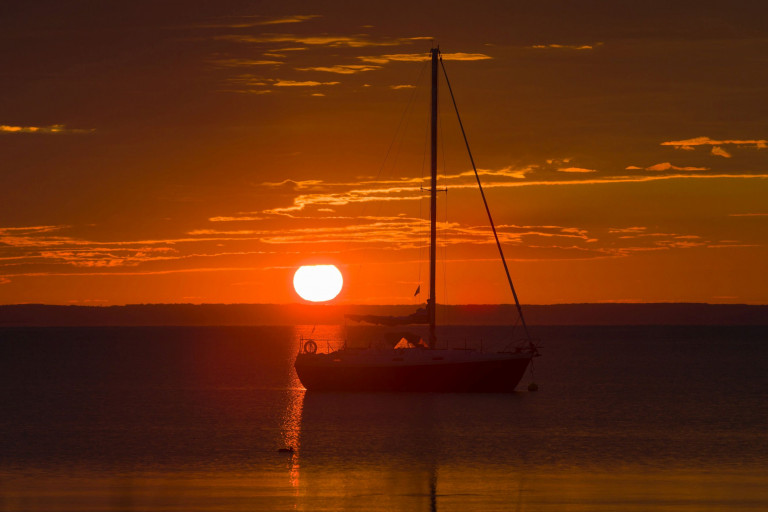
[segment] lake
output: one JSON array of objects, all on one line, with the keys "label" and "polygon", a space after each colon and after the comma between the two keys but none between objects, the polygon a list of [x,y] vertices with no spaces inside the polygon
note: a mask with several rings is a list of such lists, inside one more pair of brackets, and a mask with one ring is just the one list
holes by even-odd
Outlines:
[{"label": "lake", "polygon": [[[291,367],[302,336],[333,339],[341,334],[337,326],[225,327],[0,328],[0,511],[209,511],[346,510],[705,511],[724,510],[755,511],[768,509],[768,327],[533,327],[544,356],[535,360],[535,375],[524,377],[515,394],[418,394],[305,393]],[[499,328],[452,327],[449,334],[457,339],[482,340],[489,348]],[[532,379],[540,386],[538,393],[525,390]],[[294,453],[277,452],[290,445]]]}]

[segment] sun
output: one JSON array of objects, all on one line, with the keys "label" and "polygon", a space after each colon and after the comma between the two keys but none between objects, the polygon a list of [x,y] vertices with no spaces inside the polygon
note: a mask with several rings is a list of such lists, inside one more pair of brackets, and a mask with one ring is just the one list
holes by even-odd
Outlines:
[{"label": "sun", "polygon": [[293,280],[294,288],[298,295],[305,300],[313,302],[322,302],[330,300],[336,297],[342,289],[343,283],[343,278],[341,273],[337,267],[333,265],[309,265],[299,267],[295,272]]}]

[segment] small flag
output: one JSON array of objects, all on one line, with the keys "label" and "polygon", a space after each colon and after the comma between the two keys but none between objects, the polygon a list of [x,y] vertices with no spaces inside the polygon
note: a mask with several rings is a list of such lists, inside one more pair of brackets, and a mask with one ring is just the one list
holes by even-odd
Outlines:
[{"label": "small flag", "polygon": [[420,286],[419,284],[414,294],[414,296],[416,296],[420,294]]}]

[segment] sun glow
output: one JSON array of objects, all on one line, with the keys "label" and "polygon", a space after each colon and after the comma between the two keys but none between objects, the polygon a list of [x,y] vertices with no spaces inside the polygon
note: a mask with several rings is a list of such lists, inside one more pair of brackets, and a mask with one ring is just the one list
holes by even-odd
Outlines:
[{"label": "sun glow", "polygon": [[330,300],[336,297],[342,289],[343,283],[343,278],[341,273],[337,267],[333,265],[311,265],[309,266],[302,266],[295,272],[293,280],[294,288],[298,295],[305,300],[315,302],[321,302]]}]

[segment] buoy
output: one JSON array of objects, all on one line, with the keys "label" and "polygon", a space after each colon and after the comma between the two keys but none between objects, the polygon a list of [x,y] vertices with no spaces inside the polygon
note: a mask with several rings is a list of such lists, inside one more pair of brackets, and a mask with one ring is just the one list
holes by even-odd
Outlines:
[{"label": "buoy", "polygon": [[528,391],[531,392],[538,391],[538,386],[536,383],[532,382],[528,385]]}]

